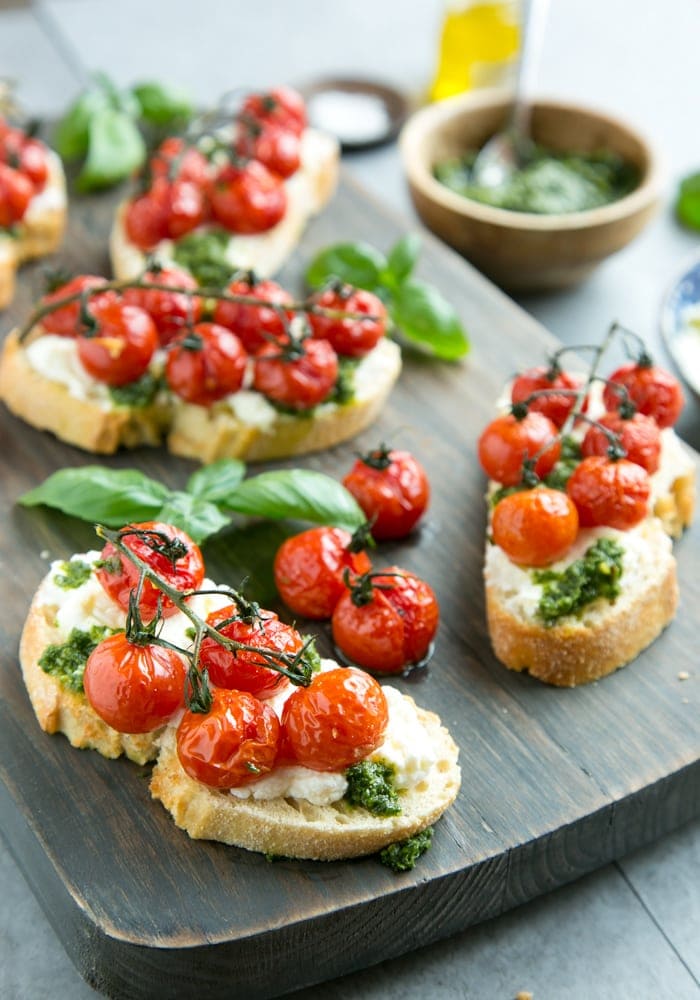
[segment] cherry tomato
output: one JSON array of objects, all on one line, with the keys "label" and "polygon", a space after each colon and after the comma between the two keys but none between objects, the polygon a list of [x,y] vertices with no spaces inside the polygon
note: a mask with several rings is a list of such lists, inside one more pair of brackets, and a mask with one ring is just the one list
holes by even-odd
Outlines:
[{"label": "cherry tomato", "polygon": [[[80,322],[80,302],[76,301],[47,314],[41,322],[47,333],[72,338],[86,329]],[[41,301],[42,306],[47,305],[60,300],[71,295],[81,293],[86,290],[95,289],[106,283],[106,278],[94,275],[79,275],[43,297]],[[117,301],[117,294],[113,291],[109,291],[96,295],[91,295],[87,301],[89,311],[99,302]]]},{"label": "cherry tomato", "polygon": [[[630,418],[625,418],[617,411],[604,413],[597,422],[617,436],[621,445],[625,451],[627,459],[642,467],[651,475],[657,471],[660,463],[661,441],[659,426],[652,418],[637,412]],[[600,427],[592,425],[587,432],[582,443],[582,452],[583,456],[598,455],[607,455],[611,443],[608,437]]]},{"label": "cherry tomato", "polygon": [[308,409],[326,400],[335,386],[338,376],[338,358],[331,345],[325,340],[307,339],[300,346],[299,351],[286,356],[282,353],[289,349],[287,345],[267,344],[262,347],[254,359],[254,388],[275,402],[295,410]]},{"label": "cherry tomato", "polygon": [[[231,652],[211,637],[205,637],[201,644],[200,663],[206,668],[213,683],[219,687],[232,688],[249,692],[261,698],[269,697],[286,681],[285,676],[268,665],[264,655],[249,651]],[[229,605],[209,615],[207,622],[227,638],[276,653],[295,654],[303,647],[303,640],[297,630],[279,620],[278,616],[271,611],[261,610],[259,618],[253,621],[246,621],[238,617],[238,609],[233,605]],[[233,618],[237,619],[219,628],[219,624]]]},{"label": "cherry tomato", "polygon": [[373,293],[344,284],[340,289],[328,289],[315,297],[315,304],[325,309],[354,313],[366,317],[361,319],[336,317],[310,312],[308,318],[314,336],[329,341],[338,354],[356,357],[364,356],[373,349],[386,332],[387,320],[387,311],[381,300]]},{"label": "cherry tomato", "polygon": [[247,356],[238,337],[226,328],[213,323],[205,322],[194,325],[192,330],[182,334],[171,343],[166,363],[166,379],[171,389],[184,400],[197,405],[208,406],[241,388],[247,365]]},{"label": "cherry tomato", "polygon": [[320,620],[330,618],[337,603],[346,590],[342,575],[348,570],[354,577],[369,572],[371,564],[365,551],[352,551],[353,536],[344,529],[326,526],[313,528],[288,538],[278,549],[274,562],[274,575],[276,586],[283,601],[294,613],[307,618]]},{"label": "cherry tomato", "polygon": [[205,222],[208,214],[208,205],[203,188],[193,181],[177,178],[169,184],[167,195],[166,228],[167,238],[177,240]]},{"label": "cherry tomato", "polygon": [[34,138],[29,137],[19,129],[5,125],[0,131],[0,159],[26,176],[31,182],[35,193],[40,192],[45,186],[48,176],[48,166],[47,149],[42,142]]},{"label": "cherry tomato", "polygon": [[8,228],[12,226],[23,218],[34,194],[34,188],[31,181],[26,175],[4,163],[0,163],[0,228]]},{"label": "cherry tomato", "polygon": [[520,565],[540,567],[562,558],[572,546],[578,533],[579,521],[577,509],[569,497],[560,491],[546,488],[537,488],[514,493],[500,500],[493,511],[492,528],[493,540],[513,562]]},{"label": "cherry tomato", "polygon": [[230,689],[217,689],[212,692],[213,702],[209,712],[205,714],[186,711],[178,727],[176,736],[178,757],[185,771],[195,780],[214,788],[227,789],[249,784],[270,771],[274,766],[279,742],[280,724],[274,710],[249,693]]},{"label": "cherry tomato", "polygon": [[[123,301],[130,305],[138,306],[150,315],[157,329],[160,346],[166,346],[171,340],[182,332],[186,324],[199,322],[202,312],[202,299],[197,296],[189,296],[179,291],[166,291],[143,288],[126,288],[123,294]],[[197,288],[197,283],[190,273],[174,265],[146,272],[142,276],[144,281],[162,285],[193,290]]]},{"label": "cherry tomato", "polygon": [[195,183],[199,187],[204,188],[208,185],[210,177],[210,168],[206,157],[196,148],[192,146],[186,147],[185,141],[181,137],[169,136],[161,143],[150,161],[150,167],[153,177],[161,177],[171,181],[177,178]]},{"label": "cherry tomato", "polygon": [[291,131],[272,124],[263,125],[253,122],[248,125],[244,122],[240,122],[241,131],[236,143],[236,150],[239,155],[257,160],[273,173],[285,179],[291,176],[299,169],[301,162],[301,144],[298,135]]},{"label": "cherry tomato", "polygon": [[333,612],[332,631],[335,644],[347,658],[361,667],[381,673],[398,673],[424,659],[437,629],[439,618],[439,610],[436,597],[429,585],[416,576],[393,566],[367,579],[361,591],[356,586],[342,596]]},{"label": "cherry tomato", "polygon": [[157,178],[150,189],[127,203],[124,216],[124,226],[128,239],[142,250],[151,250],[168,235],[168,182],[161,178]]},{"label": "cherry tomato", "polygon": [[313,770],[322,771],[343,770],[368,756],[381,745],[388,723],[388,708],[385,696],[379,684],[365,672],[351,668],[339,668],[316,674],[308,688],[299,687],[285,703],[282,716],[282,730],[287,751],[292,753],[298,763]]},{"label": "cherry tomato", "polygon": [[77,338],[78,356],[83,366],[92,377],[111,386],[121,386],[139,379],[148,369],[152,356],[158,345],[157,330],[150,316],[143,310],[116,300],[102,300],[90,305],[89,310],[98,325],[94,333],[80,333]]},{"label": "cherry tomato", "polygon": [[[563,371],[542,366],[536,366],[517,376],[513,382],[511,390],[511,402],[516,403],[522,402],[535,392],[545,390],[563,389],[569,391],[577,391],[581,385],[580,379]],[[559,394],[540,396],[528,404],[528,409],[545,415],[558,427],[562,427],[576,403],[575,395]],[[587,408],[584,402],[583,411]]]},{"label": "cherry tomato", "polygon": [[483,469],[489,477],[506,486],[517,485],[521,482],[523,461],[532,457],[551,441],[551,447],[547,448],[536,462],[535,472],[540,479],[550,472],[560,456],[560,443],[556,441],[557,429],[551,420],[539,412],[529,410],[522,420],[509,413],[498,417],[487,426],[478,441],[478,456]]},{"label": "cherry tomato", "polygon": [[567,493],[578,509],[580,525],[584,527],[603,525],[626,531],[641,521],[647,515],[650,486],[648,474],[642,467],[626,459],[612,460],[603,456],[594,455],[583,459],[569,479],[567,485]]},{"label": "cherry tomato", "polygon": [[[171,525],[155,521],[131,524],[123,530],[123,544],[171,586],[183,592],[199,588],[204,578],[204,564],[200,549],[185,532]],[[101,555],[102,566],[97,570],[97,577],[104,590],[122,609],[128,610],[131,591],[138,586],[140,571],[133,562],[119,552],[111,542],[106,542]],[[155,616],[160,598],[163,618],[177,613],[178,608],[149,580],[145,578],[138,608],[144,621],[151,621]],[[176,544],[168,549],[168,539]]]},{"label": "cherry tomato", "polygon": [[305,104],[301,95],[291,87],[281,86],[264,93],[248,95],[241,108],[241,113],[268,124],[273,124],[300,136],[307,124],[307,118]]},{"label": "cherry tomato", "polygon": [[211,185],[210,198],[214,218],[233,233],[254,234],[269,230],[281,220],[287,209],[287,194],[282,180],[255,159],[242,166],[226,165]]},{"label": "cherry tomato", "polygon": [[182,658],[172,650],[155,645],[142,646],[130,642],[123,633],[118,633],[101,641],[89,657],[84,671],[84,688],[88,701],[97,714],[112,728],[123,733],[147,733],[164,725],[173,713],[184,706],[184,691],[186,671]]},{"label": "cherry tomato", "polygon": [[370,522],[373,537],[378,540],[402,538],[409,534],[423,514],[429,502],[430,490],[427,476],[421,464],[407,451],[391,449],[382,447],[356,460],[351,470],[342,480],[343,484],[354,497]]},{"label": "cherry tomato", "polygon": [[270,280],[256,281],[236,278],[228,287],[227,291],[232,295],[255,297],[270,305],[259,305],[221,300],[217,302],[214,314],[214,321],[228,328],[239,337],[246,350],[250,353],[256,353],[263,345],[272,341],[282,341],[286,337],[285,319],[279,310],[272,307],[274,305],[286,305],[293,301],[288,292],[275,282]]},{"label": "cherry tomato", "polygon": [[[660,428],[664,428],[674,425],[678,419],[684,404],[683,392],[678,381],[669,372],[652,364],[647,365],[633,362],[622,366],[611,375],[609,380],[625,387],[632,401],[639,412],[654,419]],[[619,408],[622,397],[610,386],[606,386],[603,395],[604,404],[608,410],[615,410]]]}]

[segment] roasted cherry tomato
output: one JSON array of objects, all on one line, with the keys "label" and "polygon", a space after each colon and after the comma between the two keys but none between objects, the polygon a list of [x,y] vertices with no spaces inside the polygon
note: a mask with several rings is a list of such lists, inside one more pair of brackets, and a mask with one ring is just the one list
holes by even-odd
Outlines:
[{"label": "roasted cherry tomato", "polygon": [[0,163],[0,228],[9,228],[22,219],[35,192],[31,180],[23,173],[3,163]]},{"label": "roasted cherry tomato", "polygon": [[194,326],[191,331],[182,334],[171,343],[166,363],[166,378],[169,386],[180,397],[190,403],[206,406],[240,389],[242,385],[247,363],[247,356],[238,337],[226,328],[213,323],[203,322]]},{"label": "roasted cherry tomato", "polygon": [[578,533],[579,521],[577,509],[569,497],[560,491],[540,487],[514,493],[500,500],[493,511],[492,528],[493,541],[506,553],[510,560],[520,565],[540,567],[562,558],[572,546]]},{"label": "roasted cherry tomato", "polygon": [[177,178],[169,184],[166,202],[167,206],[166,215],[166,234],[169,239],[177,240],[205,222],[208,215],[208,204],[203,188],[195,182],[180,178]]},{"label": "roasted cherry tomato", "polygon": [[295,410],[309,409],[326,400],[334,388],[338,377],[338,357],[330,344],[323,340],[307,339],[297,348],[290,349],[290,345],[265,344],[255,356],[254,371],[254,388],[275,402]]},{"label": "roasted cherry tomato", "polygon": [[47,150],[45,146],[40,140],[29,137],[20,130],[3,123],[0,127],[0,160],[19,171],[29,179],[33,187],[35,193],[42,191],[46,184],[49,172]]},{"label": "roasted cherry tomato", "polygon": [[232,232],[244,234],[255,234],[269,230],[281,220],[287,209],[287,194],[282,179],[270,171],[261,163],[255,160],[251,160],[243,166],[226,165],[222,169],[211,185],[210,196],[213,214],[216,220]]},{"label": "roasted cherry tomato", "polygon": [[562,394],[542,395],[528,404],[528,410],[545,414],[558,428],[562,427],[576,402],[575,392],[579,390],[581,383],[580,379],[555,367],[536,366],[519,375],[514,379],[511,390],[511,402],[516,403],[524,402],[532,393],[544,390],[549,392],[558,389],[567,390]]},{"label": "roasted cherry tomato", "polygon": [[366,669],[382,673],[398,673],[424,659],[437,629],[439,618],[439,610],[436,597],[430,586],[419,578],[397,567],[393,566],[374,574],[361,578],[339,600],[332,617],[332,631],[335,644],[347,659]]},{"label": "roasted cherry tomato", "polygon": [[234,280],[228,287],[226,291],[232,295],[253,297],[271,305],[237,302],[217,301],[213,320],[233,331],[240,339],[245,349],[250,353],[255,353],[266,343],[284,340],[286,335],[285,317],[282,312],[273,306],[283,306],[293,301],[289,293],[274,281],[264,280],[257,282],[242,278]]},{"label": "roasted cherry tomato", "polygon": [[364,356],[375,347],[386,331],[388,314],[382,301],[373,293],[347,285],[343,285],[339,288],[329,288],[314,298],[315,305],[324,309],[358,314],[360,318],[333,316],[310,312],[308,318],[314,336],[329,341],[338,354],[355,357]]},{"label": "roasted cherry tomato", "polygon": [[[660,463],[661,441],[659,426],[653,419],[637,412],[627,419],[618,411],[604,413],[596,422],[616,435],[629,460],[642,467],[651,475],[657,471]],[[588,430],[582,442],[582,452],[583,456],[598,455],[607,455],[612,443],[601,427],[593,425]]]},{"label": "roasted cherry tomato", "polygon": [[650,492],[649,476],[642,467],[626,459],[612,460],[603,456],[594,455],[583,459],[568,480],[567,493],[577,507],[580,525],[584,527],[603,525],[626,531],[641,521],[647,515]]},{"label": "roasted cherry tomato", "polygon": [[510,413],[496,418],[486,427],[478,442],[479,460],[488,477],[506,486],[518,485],[522,478],[523,461],[533,457],[551,441],[551,446],[545,450],[535,464],[535,471],[540,480],[550,472],[560,456],[560,443],[556,440],[557,428],[550,419],[538,412],[529,410],[523,418],[519,418]]},{"label": "roasted cherry tomato", "polygon": [[[47,333],[74,338],[78,333],[84,332],[85,328],[80,321],[80,301],[69,304],[47,314],[41,321],[42,325]],[[98,288],[106,283],[106,278],[94,275],[79,275],[43,297],[41,301],[42,307],[72,295]],[[117,301],[117,294],[113,291],[108,291],[103,293],[91,295],[87,300],[88,310],[92,309],[97,302]]]},{"label": "roasted cherry tomato", "polygon": [[[669,427],[676,423],[684,405],[683,393],[679,383],[670,373],[655,365],[631,362],[617,369],[608,380],[625,387],[632,401],[640,413],[652,417],[661,428]],[[603,395],[604,404],[608,410],[617,410],[623,398],[612,387],[606,386]]]},{"label": "roasted cherry tomato", "polygon": [[241,119],[239,123],[240,132],[235,147],[239,155],[257,160],[273,173],[285,179],[291,176],[299,169],[301,162],[301,145],[299,137],[296,133],[272,124],[264,124],[251,119]]},{"label": "roasted cherry tomato", "polygon": [[281,86],[264,93],[249,95],[243,103],[241,111],[243,116],[249,116],[264,123],[277,126],[300,135],[306,126],[307,120],[305,104],[301,95],[291,87]]},{"label": "roasted cherry tomato", "polygon": [[214,690],[212,705],[207,714],[186,711],[178,727],[176,736],[178,757],[185,771],[194,779],[214,788],[227,789],[249,784],[273,769],[278,748],[280,725],[274,710],[247,692],[221,688]]},{"label": "roasted cherry tomato", "polygon": [[161,143],[151,159],[150,166],[153,177],[162,177],[172,181],[177,178],[193,182],[202,188],[206,187],[210,178],[210,169],[207,159],[199,150],[192,146],[187,146],[181,137],[169,136]]},{"label": "roasted cherry tomato", "polygon": [[421,464],[407,451],[389,449],[383,446],[357,459],[351,470],[343,479],[343,484],[354,497],[370,522],[373,537],[378,540],[402,538],[409,534],[423,514],[429,502],[430,492],[428,478]]},{"label": "roasted cherry tomato", "polygon": [[[153,521],[130,525],[122,531],[123,544],[171,586],[183,592],[199,588],[204,578],[204,564],[200,549],[185,532],[171,525]],[[97,578],[108,595],[124,610],[128,610],[131,591],[137,587],[140,573],[136,565],[118,551],[111,542],[106,542],[101,555],[102,566],[97,570]],[[177,613],[177,607],[149,580],[145,578],[142,590],[139,608],[143,621],[151,621],[155,616],[160,598],[163,618]]]},{"label": "roasted cherry tomato", "polygon": [[308,687],[299,687],[285,703],[282,715],[283,739],[287,752],[291,752],[298,763],[313,770],[322,771],[343,770],[368,756],[381,745],[388,723],[388,708],[385,696],[379,684],[365,672],[351,668],[337,668],[316,675]]},{"label": "roasted cherry tomato", "polygon": [[[202,309],[201,297],[185,295],[180,291],[167,291],[144,288],[126,288],[123,294],[123,301],[128,304],[138,306],[149,314],[156,326],[160,343],[163,347],[181,333],[187,324],[197,323],[201,317]],[[197,288],[197,283],[190,273],[174,265],[146,272],[142,276],[144,281],[166,286],[193,290]]]},{"label": "roasted cherry tomato", "polygon": [[274,575],[276,586],[283,601],[294,613],[307,618],[320,620],[330,618],[339,599],[347,591],[342,577],[347,569],[353,577],[369,572],[371,565],[366,552],[353,546],[354,536],[344,529],[324,526],[312,528],[289,538],[278,549],[274,562]]},{"label": "roasted cherry tomato", "polygon": [[[213,683],[219,687],[232,688],[249,692],[261,698],[270,697],[285,681],[285,676],[268,663],[263,654],[250,651],[232,652],[207,635],[201,643],[200,664],[206,668]],[[251,620],[242,620],[235,605],[229,605],[207,616],[207,623],[217,629],[224,636],[237,642],[269,651],[274,655],[278,653],[294,655],[303,647],[303,640],[297,630],[279,620],[278,616],[271,611],[261,610],[258,617]]]},{"label": "roasted cherry tomato", "polygon": [[122,632],[101,640],[89,657],[84,671],[84,689],[89,703],[102,720],[118,732],[127,733],[147,733],[164,725],[174,712],[183,707],[186,671],[182,658],[172,650],[155,645],[138,645],[130,642]]},{"label": "roasted cherry tomato", "polygon": [[124,226],[128,239],[142,250],[151,250],[168,235],[168,182],[162,178],[156,180],[150,189],[127,203],[124,214]]},{"label": "roasted cherry tomato", "polygon": [[158,344],[157,330],[150,316],[143,310],[116,300],[92,302],[88,309],[98,325],[95,331],[78,335],[77,342],[78,356],[83,366],[92,377],[111,386],[120,386],[135,381],[145,374]]}]

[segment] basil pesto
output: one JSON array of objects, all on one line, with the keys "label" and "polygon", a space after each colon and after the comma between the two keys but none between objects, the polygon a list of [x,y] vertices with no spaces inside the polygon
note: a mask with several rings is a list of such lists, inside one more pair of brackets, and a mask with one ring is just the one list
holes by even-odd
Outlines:
[{"label": "basil pesto", "polygon": [[588,548],[582,557],[572,563],[561,572],[550,570],[535,570],[532,575],[534,582],[543,585],[543,592],[537,610],[537,614],[549,628],[561,617],[576,613],[598,598],[604,598],[612,603],[621,591],[619,581],[623,571],[622,562],[624,550],[615,539],[601,538]]},{"label": "basil pesto", "polygon": [[112,401],[116,406],[143,407],[150,406],[154,401],[157,394],[163,383],[161,379],[147,372],[139,379],[121,386],[110,386],[109,390]]},{"label": "basil pesto", "polygon": [[218,228],[197,229],[182,238],[175,244],[174,257],[177,263],[190,271],[200,285],[211,288],[223,288],[228,285],[235,268],[226,258],[226,253],[231,237],[228,231]]},{"label": "basil pesto", "polygon": [[77,628],[72,629],[66,641],[62,643],[49,645],[43,652],[39,660],[39,665],[44,672],[56,678],[63,687],[75,692],[83,692],[83,675],[88,658],[98,644],[105,636],[113,634],[114,630],[104,626],[94,625],[87,632]]},{"label": "basil pesto", "polygon": [[379,856],[381,863],[398,873],[411,870],[415,867],[417,860],[431,847],[433,832],[433,828],[429,827],[421,832],[405,840],[389,845],[381,851]]},{"label": "basil pesto", "polygon": [[478,152],[473,150],[462,157],[450,159],[437,164],[434,169],[435,178],[456,193],[475,201],[511,211],[541,214],[565,214],[589,210],[617,201],[632,191],[639,184],[639,174],[635,167],[610,151],[582,153],[559,153],[536,146],[530,161],[497,188],[479,187],[472,179],[472,168]]},{"label": "basil pesto", "polygon": [[53,577],[53,582],[58,586],[64,589],[76,589],[86,582],[89,578],[92,572],[93,567],[83,560],[75,559],[61,563],[59,570]]},{"label": "basil pesto", "polygon": [[401,808],[394,784],[395,768],[386,762],[363,760],[351,766],[346,772],[348,787],[344,797],[353,805],[359,806],[378,816],[388,816],[400,814]]}]

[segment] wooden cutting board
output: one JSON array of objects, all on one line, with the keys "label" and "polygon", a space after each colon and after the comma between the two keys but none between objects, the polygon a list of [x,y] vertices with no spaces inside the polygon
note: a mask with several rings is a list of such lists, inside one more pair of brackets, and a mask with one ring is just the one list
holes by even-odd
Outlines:
[{"label": "wooden cutting board", "polygon": [[[355,448],[388,441],[416,452],[428,469],[434,497],[425,525],[409,542],[381,546],[375,562],[397,563],[426,577],[438,593],[443,619],[430,669],[397,685],[440,714],[462,749],[463,791],[437,828],[433,847],[413,872],[396,876],[371,858],[347,863],[268,862],[262,856],[214,843],[191,842],[148,795],[148,769],[74,750],[63,737],[40,732],[23,687],[17,660],[18,635],[32,595],[47,568],[48,561],[95,545],[91,527],[50,511],[15,507],[16,498],[57,469],[95,460],[0,411],[1,456],[5,501],[0,517],[0,557],[6,588],[0,607],[0,829],[69,954],[88,982],[113,997],[266,997],[346,973],[414,949],[551,890],[660,836],[700,813],[700,685],[695,649],[700,616],[699,531],[690,531],[676,546],[682,597],[679,615],[670,629],[632,665],[601,682],[576,690],[557,690],[501,668],[491,652],[485,625],[481,570],[484,535],[484,481],[475,457],[475,442],[504,380],[518,367],[540,362],[554,342],[536,323],[450,251],[426,236],[420,271],[456,305],[472,337],[473,353],[464,364],[447,365],[407,355],[404,374],[378,424],[356,441],[301,463],[339,476],[350,466]],[[346,180],[329,210],[312,224],[282,280],[300,290],[304,264],[317,249],[340,239],[362,238],[385,250],[404,232],[404,225]],[[210,576],[236,584],[250,572],[261,599],[273,600],[269,563],[284,529],[261,526],[226,531],[204,547]],[[109,273],[105,246],[116,197],[102,196],[74,202],[69,233],[58,261],[70,270]],[[180,488],[194,467],[157,449],[142,450],[105,460],[115,467],[135,466]],[[1,319],[3,333],[26,314],[39,291],[42,264],[24,270],[17,302]],[[320,625],[321,647],[329,651],[327,627]]]}]

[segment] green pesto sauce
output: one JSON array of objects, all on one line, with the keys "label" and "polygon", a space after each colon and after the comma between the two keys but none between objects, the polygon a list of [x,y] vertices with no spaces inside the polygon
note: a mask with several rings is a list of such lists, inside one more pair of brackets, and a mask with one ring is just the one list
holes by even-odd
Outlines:
[{"label": "green pesto sauce", "polygon": [[[568,480],[582,459],[581,447],[575,439],[567,436],[561,439],[561,450],[559,459],[550,472],[542,481],[543,485],[566,493]],[[515,493],[532,488],[526,484],[522,483],[514,486],[503,486],[493,492],[490,497],[490,503],[493,508],[504,498]]]},{"label": "green pesto sauce", "polygon": [[74,589],[79,587],[88,580],[92,572],[92,566],[83,560],[71,560],[62,563],[58,572],[53,576],[53,582],[58,586],[64,589]]},{"label": "green pesto sauce", "polygon": [[175,244],[174,257],[177,263],[189,270],[200,285],[211,288],[223,288],[227,286],[236,268],[226,258],[226,253],[231,237],[227,230],[218,228],[197,229],[186,235]]},{"label": "green pesto sauce", "polygon": [[609,538],[601,538],[588,548],[583,557],[573,562],[562,573],[551,570],[535,570],[532,575],[534,582],[543,585],[543,593],[536,612],[548,627],[554,625],[561,617],[577,613],[584,607],[599,598],[604,598],[612,603],[621,591],[619,581],[623,571],[622,560],[624,550],[618,542]]},{"label": "green pesto sauce", "polygon": [[431,846],[433,833],[433,827],[428,827],[423,831],[406,840],[391,844],[382,850],[379,856],[381,863],[390,868],[396,873],[412,870],[418,860]]},{"label": "green pesto sauce", "polygon": [[65,643],[48,645],[39,659],[39,664],[43,671],[58,680],[61,685],[72,691],[83,692],[83,675],[88,658],[101,640],[108,634],[113,634],[115,630],[96,625],[85,631],[75,628],[71,631]]},{"label": "green pesto sauce", "polygon": [[394,782],[395,768],[384,761],[375,761],[363,760],[351,766],[346,772],[348,787],[344,797],[353,805],[359,806],[378,816],[388,816],[401,814],[401,808]]},{"label": "green pesto sauce", "polygon": [[110,397],[116,406],[143,407],[149,406],[153,403],[158,392],[163,384],[161,379],[149,373],[147,373],[136,381],[120,386],[109,386]]},{"label": "green pesto sauce", "polygon": [[476,201],[506,210],[539,214],[564,214],[590,210],[618,200],[632,191],[640,183],[637,169],[617,155],[608,151],[561,154],[537,146],[531,160],[498,188],[479,187],[472,180],[472,168],[478,152],[472,151],[462,157],[449,159],[436,165],[434,171],[435,178],[456,193]]}]

